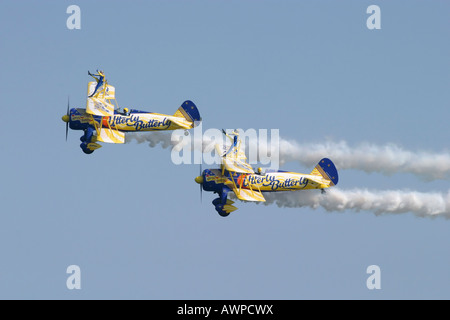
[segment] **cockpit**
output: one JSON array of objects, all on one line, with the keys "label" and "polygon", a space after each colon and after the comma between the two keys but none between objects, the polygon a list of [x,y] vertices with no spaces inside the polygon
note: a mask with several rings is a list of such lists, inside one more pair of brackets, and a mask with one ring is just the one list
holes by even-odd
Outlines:
[{"label": "cockpit", "polygon": [[128,116],[130,113],[128,108],[122,108],[124,109],[118,108],[114,110],[114,114],[118,114],[126,116]]}]

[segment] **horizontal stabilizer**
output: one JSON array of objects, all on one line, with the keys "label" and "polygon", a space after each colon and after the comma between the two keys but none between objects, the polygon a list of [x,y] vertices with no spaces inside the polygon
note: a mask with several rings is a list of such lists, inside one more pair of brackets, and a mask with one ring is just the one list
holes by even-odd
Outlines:
[{"label": "horizontal stabilizer", "polygon": [[99,141],[109,143],[124,143],[125,141],[125,133],[117,130],[102,128],[100,128],[96,137],[96,140]]},{"label": "horizontal stabilizer", "polygon": [[312,175],[313,174],[309,175],[305,175],[304,177],[309,180],[314,182],[317,184],[322,186],[323,187],[328,187],[332,186],[332,181],[328,179],[326,179],[322,177],[317,175]]},{"label": "horizontal stabilizer", "polygon": [[194,123],[192,122],[190,122],[184,118],[180,117],[172,116],[174,117],[170,117],[170,121],[171,121],[177,125],[184,129],[190,129],[195,127]]}]

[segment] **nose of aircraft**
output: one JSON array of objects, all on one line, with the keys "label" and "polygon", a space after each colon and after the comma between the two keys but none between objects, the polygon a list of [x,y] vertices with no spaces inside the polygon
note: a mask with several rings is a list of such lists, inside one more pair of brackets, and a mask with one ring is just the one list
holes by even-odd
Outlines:
[{"label": "nose of aircraft", "polygon": [[203,177],[201,176],[199,176],[195,178],[195,182],[199,184],[202,184],[203,182]]},{"label": "nose of aircraft", "polygon": [[69,115],[66,114],[62,116],[62,120],[67,123],[67,121],[68,123],[70,119]]}]

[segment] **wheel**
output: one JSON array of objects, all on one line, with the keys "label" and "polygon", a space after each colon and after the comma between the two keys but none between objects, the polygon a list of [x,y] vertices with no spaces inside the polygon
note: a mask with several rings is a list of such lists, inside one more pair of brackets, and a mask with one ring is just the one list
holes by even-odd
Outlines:
[{"label": "wheel", "polygon": [[223,217],[227,217],[230,213],[227,213],[223,211],[218,211],[219,215]]}]

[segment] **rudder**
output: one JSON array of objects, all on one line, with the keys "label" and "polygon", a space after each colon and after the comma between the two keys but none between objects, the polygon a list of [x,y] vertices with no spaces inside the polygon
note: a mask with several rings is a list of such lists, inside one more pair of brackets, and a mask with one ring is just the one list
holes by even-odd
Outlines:
[{"label": "rudder", "polygon": [[194,123],[194,127],[197,126],[202,119],[196,106],[192,101],[188,100],[186,100],[178,109],[173,116],[182,117],[189,121]]},{"label": "rudder", "polygon": [[311,173],[313,175],[319,175],[326,179],[331,181],[330,185],[335,186],[333,185],[337,185],[338,181],[338,173],[336,168],[334,164],[331,160],[327,158],[322,158]]}]

